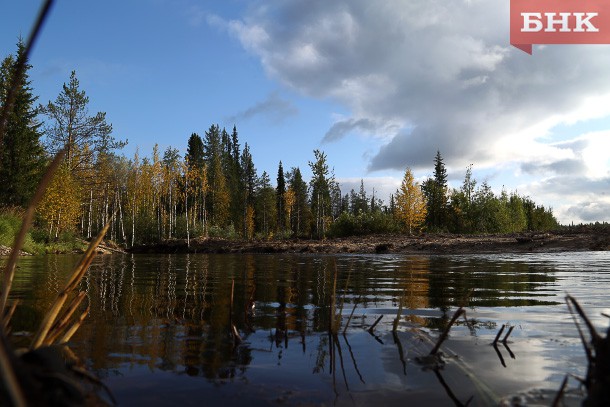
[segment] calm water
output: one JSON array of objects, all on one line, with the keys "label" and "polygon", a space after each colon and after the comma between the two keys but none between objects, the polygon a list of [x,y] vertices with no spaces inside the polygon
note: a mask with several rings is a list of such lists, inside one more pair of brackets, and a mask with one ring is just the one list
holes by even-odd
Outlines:
[{"label": "calm water", "polygon": [[[300,405],[402,405],[406,404],[451,405],[489,405],[518,395],[533,403],[548,405],[566,373],[585,375],[585,356],[563,297],[568,292],[578,299],[600,331],[609,323],[600,313],[610,314],[610,252],[588,252],[521,255],[406,256],[398,255],[115,255],[98,257],[80,285],[87,295],[92,312],[70,345],[109,386],[120,405]],[[26,341],[78,259],[72,255],[21,259],[12,295],[25,301],[14,319],[14,328]],[[446,365],[436,372],[417,360],[428,353],[457,307],[466,305],[466,318],[454,325],[443,347]],[[343,314],[338,337],[329,336],[331,296],[336,291],[336,309]],[[494,348],[491,344],[503,323],[515,326],[507,345]],[[404,307],[395,336],[391,327],[401,302]],[[569,400],[578,403],[577,383],[573,380]],[[243,342],[236,342],[230,331],[234,324]],[[340,335],[353,309],[353,316],[344,335]],[[382,315],[380,322],[370,334],[367,329]]]}]

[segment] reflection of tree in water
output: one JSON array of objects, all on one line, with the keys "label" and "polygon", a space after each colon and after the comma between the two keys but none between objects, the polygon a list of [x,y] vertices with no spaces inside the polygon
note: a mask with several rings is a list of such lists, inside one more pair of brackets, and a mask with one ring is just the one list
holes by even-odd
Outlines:
[{"label": "reflection of tree in water", "polygon": [[428,326],[438,328],[444,327],[447,323],[450,315],[446,315],[452,307],[463,306],[507,307],[516,306],[553,305],[559,304],[554,301],[545,301],[544,297],[556,295],[552,292],[547,292],[546,288],[557,280],[552,270],[517,262],[497,262],[468,258],[456,264],[456,258],[442,257],[430,258],[429,291],[430,307],[441,309],[443,316],[440,318],[428,321]]},{"label": "reflection of tree in water", "polygon": [[[321,370],[332,354],[327,335],[329,325],[329,301],[332,291],[335,267],[337,271],[336,293],[337,305],[343,304],[344,316],[357,304],[359,309],[349,326],[359,327],[372,323],[360,311],[365,308],[395,309],[401,301],[405,311],[401,320],[433,327],[445,325],[450,315],[446,315],[448,309],[460,305],[467,292],[474,289],[467,306],[481,305],[500,306],[544,303],[544,288],[555,281],[555,275],[517,263],[491,262],[471,259],[458,262],[454,259],[441,257],[409,257],[393,258],[358,256],[333,257],[197,255],[179,256],[101,256],[83,281],[91,309],[90,316],[74,341],[91,357],[90,365],[99,371],[138,365],[217,380],[231,379],[244,374],[257,351],[248,340],[262,337],[257,332],[268,334],[270,348],[285,354],[289,346],[301,347],[305,354],[306,338],[319,337],[316,367]],[[51,294],[43,295],[42,290],[53,285],[58,273],[52,272],[35,284],[37,301],[43,305]],[[440,308],[446,314],[440,318],[423,318],[417,315],[417,309]],[[231,323],[235,325],[244,342],[237,344],[231,333]],[[231,307],[231,286],[234,279],[235,285]],[[60,273],[63,268],[61,264],[52,269]]]}]

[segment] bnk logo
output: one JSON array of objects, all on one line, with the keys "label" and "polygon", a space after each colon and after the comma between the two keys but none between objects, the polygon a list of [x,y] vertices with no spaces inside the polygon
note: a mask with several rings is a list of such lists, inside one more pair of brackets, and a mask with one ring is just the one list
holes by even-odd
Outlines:
[{"label": "bnk logo", "polygon": [[532,44],[610,44],[610,0],[511,0],[510,7],[510,41],[512,45],[532,55]]}]

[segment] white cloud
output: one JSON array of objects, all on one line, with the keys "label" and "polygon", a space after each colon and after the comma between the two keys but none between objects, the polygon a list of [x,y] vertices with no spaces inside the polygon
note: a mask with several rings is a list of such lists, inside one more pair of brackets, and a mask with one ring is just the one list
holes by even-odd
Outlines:
[{"label": "white cloud", "polygon": [[298,114],[298,110],[290,101],[283,98],[276,92],[269,94],[266,99],[244,110],[239,112],[232,116],[225,118],[225,122],[230,125],[236,124],[239,122],[251,119],[258,116],[262,116],[269,120],[275,124],[282,122],[289,117],[294,116]]},{"label": "white cloud", "polygon": [[[610,150],[609,133],[588,134],[557,142],[552,129],[561,124],[571,124],[610,115],[610,77],[606,74],[610,61],[609,46],[582,45],[535,47],[533,57],[509,46],[509,2],[452,0],[400,0],[373,2],[367,0],[307,1],[287,0],[254,8],[242,19],[224,23],[248,51],[256,55],[270,76],[302,94],[319,99],[330,99],[344,106],[353,115],[337,122],[326,132],[325,141],[336,140],[355,130],[365,134],[387,133],[390,122],[393,134],[370,160],[370,170],[403,169],[407,166],[421,170],[430,167],[436,150],[440,150],[448,166],[460,169],[473,162],[477,168],[503,167],[510,163],[521,167],[524,172],[546,177],[529,189],[551,194],[550,187],[562,189],[566,184],[596,187],[598,182],[608,177]],[[590,202],[595,204],[597,195],[592,190]]]}]

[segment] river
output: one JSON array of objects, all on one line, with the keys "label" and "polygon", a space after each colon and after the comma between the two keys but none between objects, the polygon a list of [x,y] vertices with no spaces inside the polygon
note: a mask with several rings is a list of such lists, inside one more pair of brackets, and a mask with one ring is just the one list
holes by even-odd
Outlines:
[{"label": "river", "polygon": [[[602,313],[610,314],[610,252],[572,252],[539,254],[417,256],[395,255],[109,255],[97,257],[81,284],[92,310],[69,346],[108,387],[120,405],[354,405],[405,405],[488,405],[512,400],[549,406],[566,373],[584,377],[587,362],[575,325],[565,302],[566,292],[577,298],[599,331],[607,329],[608,320]],[[21,258],[11,297],[23,300],[13,320],[14,330],[24,342],[34,330],[79,257],[64,255]],[[433,370],[425,357],[459,306],[464,305],[466,314],[453,325],[443,347],[443,368]],[[570,379],[565,401],[578,405],[581,399],[576,380]],[[491,345],[504,323],[514,328],[505,344]],[[333,301],[336,314],[336,336],[329,334]],[[401,306],[402,312],[393,333],[394,321]],[[383,315],[371,331],[367,330]]]}]

